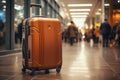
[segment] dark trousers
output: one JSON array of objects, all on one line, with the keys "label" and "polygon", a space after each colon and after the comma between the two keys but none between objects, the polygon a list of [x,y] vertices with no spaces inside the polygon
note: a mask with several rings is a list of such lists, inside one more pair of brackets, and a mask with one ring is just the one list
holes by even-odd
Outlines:
[{"label": "dark trousers", "polygon": [[74,37],[70,37],[70,45],[72,46],[74,42]]},{"label": "dark trousers", "polygon": [[15,42],[17,45],[18,41],[18,34],[19,33],[15,32]]},{"label": "dark trousers", "polygon": [[102,35],[102,43],[103,47],[108,47],[108,45],[109,35]]},{"label": "dark trousers", "polygon": [[96,37],[94,43],[98,43],[99,41],[99,37]]}]

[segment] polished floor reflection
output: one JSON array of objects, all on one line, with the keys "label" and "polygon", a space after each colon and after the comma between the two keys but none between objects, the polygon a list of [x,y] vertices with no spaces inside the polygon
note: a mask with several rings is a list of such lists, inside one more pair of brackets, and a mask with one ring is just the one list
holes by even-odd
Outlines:
[{"label": "polished floor reflection", "polygon": [[8,55],[0,56],[0,80],[120,80],[120,74],[119,76],[120,70],[120,48],[118,47],[114,47],[102,48],[100,45],[96,44],[92,44],[85,42],[78,42],[80,43],[76,43],[72,46],[71,46],[67,43],[63,43],[62,45],[63,59],[63,63],[61,72],[58,75],[54,69],[50,70],[50,73],[48,74],[44,74],[43,71],[38,71],[34,76],[30,76],[28,71],[26,74],[22,74],[21,67],[22,69],[22,54],[21,52]]}]

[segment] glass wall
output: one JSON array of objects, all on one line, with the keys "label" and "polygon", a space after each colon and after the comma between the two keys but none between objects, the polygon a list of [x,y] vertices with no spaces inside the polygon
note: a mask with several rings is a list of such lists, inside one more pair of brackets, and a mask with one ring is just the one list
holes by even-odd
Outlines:
[{"label": "glass wall", "polygon": [[0,0],[0,50],[4,50],[5,48],[5,26],[6,20],[5,16],[6,10],[6,1],[4,0]]},{"label": "glass wall", "polygon": [[49,17],[51,17],[51,12],[50,14],[51,10],[51,7],[49,5],[47,8],[48,12],[47,10],[47,17],[51,18]]},{"label": "glass wall", "polygon": [[47,15],[46,11],[47,13],[47,5],[46,1],[42,0],[41,0],[42,12],[41,11],[42,15],[42,16],[46,17]]},{"label": "glass wall", "polygon": [[20,48],[21,46],[21,42],[22,32],[22,28],[19,27],[22,27],[20,24],[24,18],[24,0],[15,0],[14,9],[14,25],[15,39],[15,48]]},{"label": "glass wall", "polygon": [[[55,18],[57,18],[61,20],[62,22],[62,18],[59,13],[59,6],[56,2],[55,0],[28,0],[30,1],[22,0],[8,0],[6,3],[6,0],[0,0],[0,53],[3,49],[4,51],[7,50],[12,50],[16,49],[21,48],[21,40],[20,36],[19,27],[18,25],[21,23],[25,16],[25,19],[27,14],[28,16],[26,17],[31,17],[29,16],[30,10],[29,12],[30,7],[28,3],[31,2],[31,3],[35,3],[39,2],[42,6],[42,15],[46,17]],[[35,15],[36,11],[39,11],[35,9],[37,8],[33,8],[32,13],[33,17]],[[27,5],[27,9],[26,7]],[[20,30],[21,32],[21,29]]]}]

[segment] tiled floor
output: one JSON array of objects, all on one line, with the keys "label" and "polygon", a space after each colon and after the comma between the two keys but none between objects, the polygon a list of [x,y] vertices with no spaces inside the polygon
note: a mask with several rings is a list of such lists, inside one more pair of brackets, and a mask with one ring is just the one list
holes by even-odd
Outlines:
[{"label": "tiled floor", "polygon": [[20,53],[11,54],[11,55],[0,56],[0,80],[120,80],[120,74],[119,76],[120,68],[120,58],[119,60],[120,54],[120,48],[118,47],[114,47],[102,48],[100,45],[87,43],[88,42],[83,42],[79,43],[76,43],[72,46],[71,46],[67,43],[63,43],[62,45],[63,59],[63,63],[61,72],[58,75],[54,69],[49,71],[51,72],[48,74],[43,74],[43,71],[37,72],[36,73],[34,76],[30,76],[28,71],[26,74],[22,74],[22,70],[21,72],[22,66],[22,55],[21,51]]}]

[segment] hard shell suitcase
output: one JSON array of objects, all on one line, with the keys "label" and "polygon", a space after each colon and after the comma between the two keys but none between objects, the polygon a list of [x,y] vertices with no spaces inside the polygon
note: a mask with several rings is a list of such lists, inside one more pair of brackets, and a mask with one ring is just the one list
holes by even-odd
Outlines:
[{"label": "hard shell suitcase", "polygon": [[34,74],[34,71],[39,69],[40,70],[54,69],[55,68],[58,73],[60,72],[62,64],[62,51],[61,30],[60,21],[57,19],[48,18],[32,17],[34,18],[29,18],[24,20],[23,25],[23,43],[22,48],[23,46],[22,50],[23,54],[23,67],[22,71],[25,72],[27,68],[28,69],[31,70],[31,74]]}]

